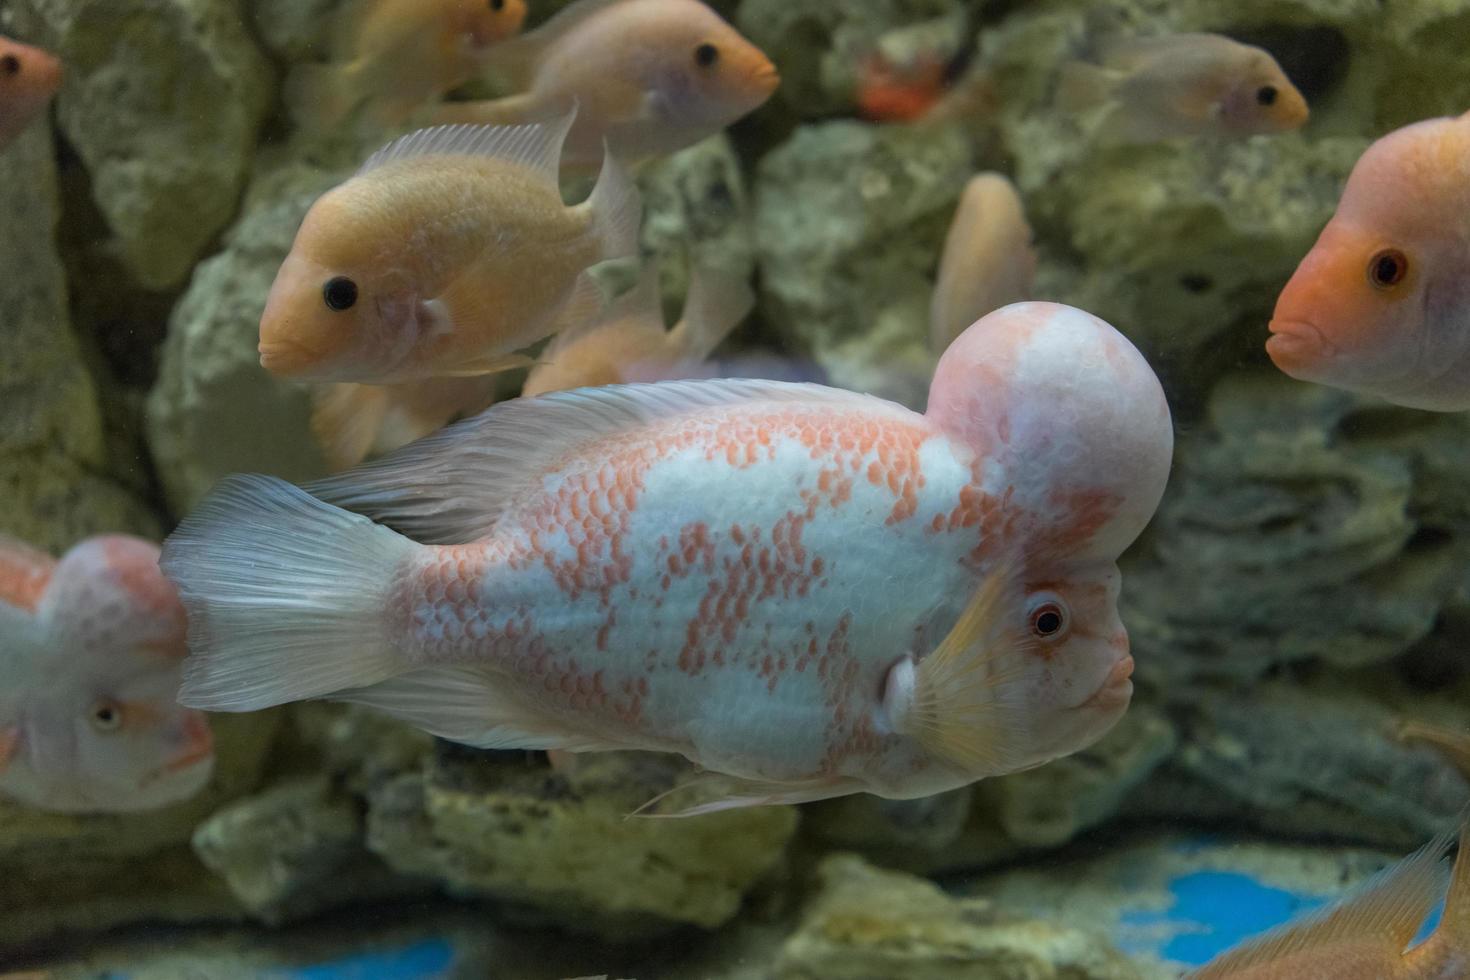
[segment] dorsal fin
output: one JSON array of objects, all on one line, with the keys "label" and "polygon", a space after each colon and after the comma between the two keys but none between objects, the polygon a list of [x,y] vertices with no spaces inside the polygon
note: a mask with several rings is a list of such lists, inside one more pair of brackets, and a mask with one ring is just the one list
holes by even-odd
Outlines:
[{"label": "dorsal fin", "polygon": [[55,558],[16,538],[0,534],[0,602],[29,611],[34,610],[51,577],[57,563]]},{"label": "dorsal fin", "polygon": [[554,187],[558,187],[559,163],[565,138],[577,115],[578,108],[575,101],[569,111],[559,118],[545,122],[506,126],[470,125],[447,125],[418,130],[394,140],[368,158],[358,171],[359,175],[366,174],[384,166],[412,158],[442,156],[486,156],[523,166],[546,179]]},{"label": "dorsal fin", "polygon": [[1405,950],[1443,894],[1447,872],[1443,858],[1454,837],[1443,833],[1399,863],[1384,869],[1342,900],[1294,922],[1290,922],[1226,952],[1197,971],[1187,974],[1187,980],[1224,980],[1252,968],[1275,963],[1292,956],[1345,943],[1381,945],[1386,957],[1398,956]]},{"label": "dorsal fin", "polygon": [[907,410],[873,397],[813,384],[740,379],[681,381],[575,389],[508,401],[356,469],[306,485],[305,490],[323,500],[381,521],[419,542],[429,544],[465,543],[486,536],[508,500],[538,481],[564,457],[589,443],[709,408],[764,401],[903,413]]},{"label": "dorsal fin", "polygon": [[636,283],[605,306],[599,314],[558,333],[543,353],[543,359],[552,360],[573,344],[611,325],[635,319],[659,331],[664,329],[659,288],[659,277],[657,263],[647,263]]}]

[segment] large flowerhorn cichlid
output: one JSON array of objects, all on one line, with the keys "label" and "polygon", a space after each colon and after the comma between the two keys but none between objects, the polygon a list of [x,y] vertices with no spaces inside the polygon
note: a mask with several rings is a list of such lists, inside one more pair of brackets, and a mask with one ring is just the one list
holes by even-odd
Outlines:
[{"label": "large flowerhorn cichlid", "polygon": [[726,379],[582,389],[504,403],[376,462],[303,490],[261,475],[229,478],[167,541],[163,565],[189,609],[191,653],[181,699],[191,706],[240,712],[321,696],[369,704],[444,737],[485,748],[640,749],[674,752],[744,783],[730,797],[702,808],[809,800],[862,791],[894,798],[919,797],[1071,753],[1103,735],[1127,709],[1133,663],[1117,611],[1118,557],[1155,512],[1170,464],[1173,431],[1161,386],[1139,353],[1113,328],[1083,311],[1043,302],[1002,308],[968,329],[941,358],[925,415],[875,398],[811,384]]}]

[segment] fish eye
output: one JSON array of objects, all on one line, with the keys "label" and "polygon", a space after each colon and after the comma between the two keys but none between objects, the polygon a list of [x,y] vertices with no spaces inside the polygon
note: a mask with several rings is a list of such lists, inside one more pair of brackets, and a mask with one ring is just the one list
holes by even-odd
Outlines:
[{"label": "fish eye", "polygon": [[334,311],[344,311],[351,308],[356,303],[358,296],[358,290],[356,285],[350,278],[339,276],[328,280],[323,286],[323,298],[328,308]]},{"label": "fish eye", "polygon": [[1372,286],[1379,289],[1389,289],[1401,282],[1408,272],[1408,260],[1404,253],[1398,249],[1388,248],[1375,253],[1369,261],[1367,268],[1367,277]]},{"label": "fish eye", "polygon": [[20,72],[21,66],[19,59],[14,54],[7,54],[0,57],[0,74],[7,76],[15,76]]},{"label": "fish eye", "polygon": [[490,11],[497,12],[503,10],[505,4],[505,0],[488,0],[488,4]]},{"label": "fish eye", "polygon": [[1271,106],[1277,101],[1278,91],[1275,86],[1266,85],[1259,88],[1256,92],[1256,101],[1262,106]]},{"label": "fish eye", "polygon": [[705,68],[713,66],[719,60],[719,49],[711,43],[703,43],[696,47],[694,54],[695,63],[699,66]]},{"label": "fish eye", "polygon": [[104,733],[115,731],[122,725],[122,709],[120,705],[108,698],[101,698],[93,704],[89,710],[88,719],[94,729]]},{"label": "fish eye", "polygon": [[1066,608],[1061,602],[1051,597],[1046,597],[1037,602],[1029,612],[1029,625],[1032,635],[1043,640],[1057,640],[1065,634],[1070,624]]}]

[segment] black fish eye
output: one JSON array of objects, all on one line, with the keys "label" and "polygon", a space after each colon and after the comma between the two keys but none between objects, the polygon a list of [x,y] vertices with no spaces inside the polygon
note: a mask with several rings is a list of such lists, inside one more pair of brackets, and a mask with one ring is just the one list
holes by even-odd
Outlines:
[{"label": "black fish eye", "polygon": [[703,43],[695,48],[694,59],[696,64],[706,68],[712,66],[719,60],[719,49],[711,43]]},{"label": "black fish eye", "polygon": [[1036,608],[1031,615],[1030,620],[1032,633],[1039,637],[1046,638],[1054,636],[1060,632],[1065,625],[1065,617],[1061,608],[1055,603],[1048,602]]},{"label": "black fish eye", "polygon": [[358,290],[356,285],[350,278],[339,276],[328,280],[323,287],[323,298],[328,308],[334,311],[344,311],[351,308],[357,302]]},{"label": "black fish eye", "polygon": [[1266,85],[1258,89],[1256,93],[1256,101],[1263,106],[1271,106],[1276,102],[1278,95],[1278,91],[1275,86]]},{"label": "black fish eye", "polygon": [[94,703],[90,712],[90,721],[97,730],[104,732],[115,730],[121,723],[121,710],[119,705],[107,698],[103,698]]},{"label": "black fish eye", "polygon": [[1389,289],[1401,282],[1408,272],[1408,261],[1406,255],[1398,249],[1390,248],[1375,253],[1368,263],[1367,274],[1370,284],[1379,289]]},{"label": "black fish eye", "polygon": [[505,0],[489,0],[489,9],[492,11],[497,12],[501,11],[504,7]]},{"label": "black fish eye", "polygon": [[21,66],[19,59],[15,55],[7,54],[0,58],[0,72],[7,76],[15,76],[20,72]]}]

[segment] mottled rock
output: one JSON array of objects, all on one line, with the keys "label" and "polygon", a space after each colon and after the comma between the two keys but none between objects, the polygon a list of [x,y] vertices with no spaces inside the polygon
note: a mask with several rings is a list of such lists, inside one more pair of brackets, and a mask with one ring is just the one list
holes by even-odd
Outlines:
[{"label": "mottled rock", "polygon": [[939,249],[960,192],[971,171],[971,147],[957,127],[872,126],[848,120],[801,126],[791,139],[761,159],[756,180],[756,233],[761,272],[761,313],[799,350],[808,350],[837,386],[877,393],[920,408],[924,404],[933,358],[926,348],[928,306]]},{"label": "mottled rock", "polygon": [[344,5],[345,0],[245,0],[254,31],[266,50],[280,62],[294,62],[326,60],[329,46],[327,35],[336,11]]},{"label": "mottled rock", "polygon": [[1053,923],[1010,916],[986,899],[953,899],[928,880],[873,868],[856,856],[838,854],[825,858],[819,866],[820,892],[812,899],[797,930],[784,944],[775,972],[783,980],[825,980],[834,976],[858,980],[1064,980],[1133,980],[1142,974],[1101,936]]},{"label": "mottled rock", "polygon": [[785,847],[798,825],[795,809],[782,807],[744,809],[691,819],[628,819],[629,813],[670,787],[681,768],[676,759],[633,753],[601,753],[578,758],[569,773],[556,773],[518,753],[486,754],[451,747],[425,774],[400,776],[369,795],[368,846],[398,872],[437,879],[452,895],[497,898],[536,920],[624,942],[687,923],[713,929],[735,916],[744,894],[783,862]]},{"label": "mottled rock", "polygon": [[968,786],[933,796],[910,800],[890,800],[864,793],[854,794],[815,804],[807,809],[804,822],[807,830],[827,843],[846,849],[858,850],[886,865],[911,866],[916,851],[931,855],[945,850],[959,838],[970,816],[973,799],[972,788]]},{"label": "mottled rock", "polygon": [[89,170],[95,202],[105,218],[119,257],[141,286],[160,290],[182,283],[201,251],[233,216],[273,85],[268,65],[252,43],[235,0],[26,0],[16,5],[17,20],[28,35],[59,54],[67,69],[57,105],[62,130]]}]

